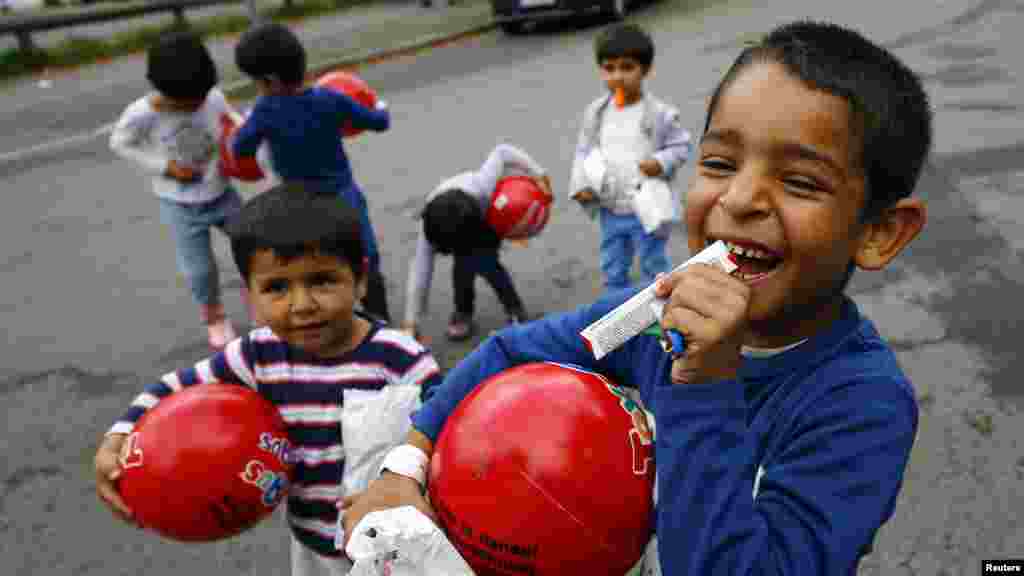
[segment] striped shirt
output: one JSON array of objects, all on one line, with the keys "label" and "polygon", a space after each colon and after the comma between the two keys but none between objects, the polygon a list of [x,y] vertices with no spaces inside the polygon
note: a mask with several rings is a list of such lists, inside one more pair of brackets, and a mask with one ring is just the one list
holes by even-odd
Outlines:
[{"label": "striped shirt", "polygon": [[424,392],[441,382],[439,365],[428,350],[404,332],[375,325],[365,340],[355,349],[337,358],[322,360],[289,346],[268,328],[260,328],[230,343],[224,350],[190,367],[165,374],[159,381],[146,387],[108,433],[130,433],[136,421],[162,398],[193,384],[218,382],[250,386],[277,406],[287,426],[296,457],[296,467],[287,502],[287,520],[298,541],[323,556],[339,556],[333,544],[338,513],[335,504],[346,494],[366,489],[388,449],[401,442],[410,428],[410,416],[419,406]]}]

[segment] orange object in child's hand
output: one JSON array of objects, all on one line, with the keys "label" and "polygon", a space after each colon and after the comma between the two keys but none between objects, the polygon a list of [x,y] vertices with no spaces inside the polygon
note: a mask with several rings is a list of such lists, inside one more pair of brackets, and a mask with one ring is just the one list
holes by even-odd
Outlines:
[{"label": "orange object in child's hand", "polygon": [[614,92],[614,100],[616,107],[620,109],[625,106],[625,92],[621,87],[617,87]]},{"label": "orange object in child's hand", "polygon": [[178,181],[187,183],[197,181],[200,177],[199,172],[189,167],[178,164],[175,160],[170,160],[166,168],[165,173],[168,177]]}]

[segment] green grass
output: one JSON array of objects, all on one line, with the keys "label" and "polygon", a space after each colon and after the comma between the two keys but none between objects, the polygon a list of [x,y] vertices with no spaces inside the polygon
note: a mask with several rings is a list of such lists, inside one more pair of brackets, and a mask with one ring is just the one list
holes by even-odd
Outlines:
[{"label": "green grass", "polygon": [[[144,25],[134,30],[116,34],[105,40],[80,37],[67,40],[51,48],[27,52],[16,49],[0,50],[0,80],[10,79],[37,72],[47,68],[64,68],[99,62],[116,57],[143,51],[161,34],[179,26],[175,23],[168,25]],[[292,21],[341,10],[370,0],[297,0],[290,6],[284,5],[261,11],[262,17],[276,21]],[[187,26],[207,38],[243,32],[250,25],[246,14],[232,14],[202,17],[189,19],[186,11]]]}]

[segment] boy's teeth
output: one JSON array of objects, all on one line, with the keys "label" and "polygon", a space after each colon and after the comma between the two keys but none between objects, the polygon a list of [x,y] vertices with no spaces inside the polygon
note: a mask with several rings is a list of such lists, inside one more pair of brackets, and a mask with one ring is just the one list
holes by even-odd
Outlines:
[{"label": "boy's teeth", "polygon": [[726,246],[731,253],[749,258],[771,260],[775,258],[772,254],[753,248],[739,246],[726,242]]}]

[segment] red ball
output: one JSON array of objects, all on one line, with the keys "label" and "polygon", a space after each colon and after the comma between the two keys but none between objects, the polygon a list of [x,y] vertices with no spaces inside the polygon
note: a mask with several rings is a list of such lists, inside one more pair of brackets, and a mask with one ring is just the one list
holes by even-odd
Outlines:
[{"label": "red ball", "polygon": [[124,444],[120,459],[123,472],[118,481],[119,492],[142,526],[173,540],[188,542],[214,541],[232,537],[250,528],[272,513],[290,486],[293,467],[286,425],[276,407],[253,390],[241,386],[224,384],[203,384],[169,395],[142,416]]},{"label": "red ball", "polygon": [[549,218],[551,199],[534,179],[526,176],[509,176],[499,180],[491,197],[485,219],[501,238],[516,239],[533,237],[543,230]]},{"label": "red ball", "polygon": [[[377,94],[368,84],[355,74],[339,70],[325,74],[317,80],[316,86],[325,87],[344,94],[352,98],[367,108],[373,109],[377,102]],[[341,129],[342,137],[350,137],[362,133],[365,129],[357,129],[352,126],[350,121],[345,121]]]},{"label": "red ball", "polygon": [[531,363],[508,369],[487,379],[459,404],[449,417],[437,441],[429,469],[429,497],[450,540],[477,575],[527,573],[539,576],[574,574],[622,576],[638,562],[652,533],[653,438],[642,410],[615,384],[598,374],[570,366],[551,363]]},{"label": "red ball", "polygon": [[231,152],[229,144],[231,139],[242,122],[242,118],[233,118],[225,113],[220,119],[222,130],[219,145],[221,168],[222,173],[226,176],[243,181],[261,181],[265,176],[255,157],[237,157]]}]

